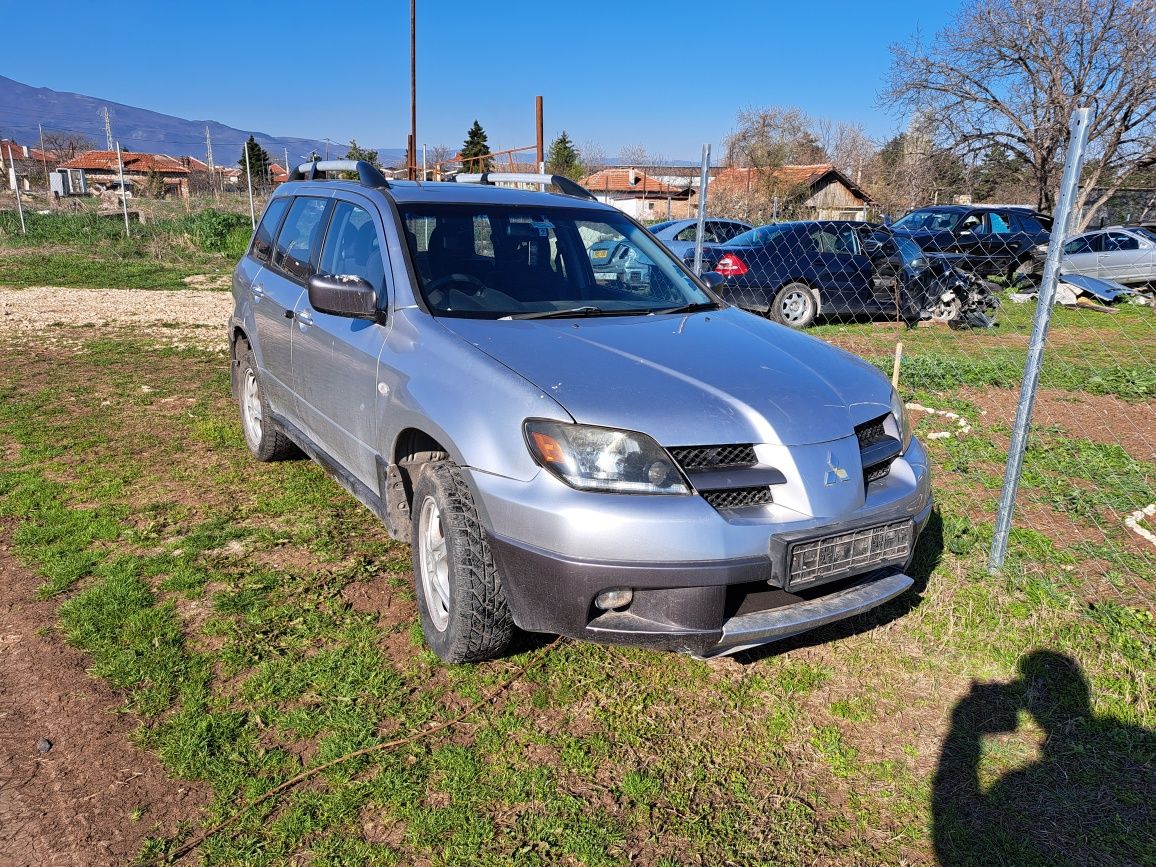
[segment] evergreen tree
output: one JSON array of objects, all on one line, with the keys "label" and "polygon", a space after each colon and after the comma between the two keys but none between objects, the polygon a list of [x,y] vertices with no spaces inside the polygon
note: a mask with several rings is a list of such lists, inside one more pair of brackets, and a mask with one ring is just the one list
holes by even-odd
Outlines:
[{"label": "evergreen tree", "polygon": [[463,170],[467,173],[489,172],[493,170],[493,159],[469,159],[480,157],[488,157],[491,153],[488,143],[488,138],[485,132],[476,119],[468,132],[460,154],[463,159]]},{"label": "evergreen tree", "polygon": [[355,139],[351,139],[345,159],[357,161],[358,160],[366,161],[381,171],[383,167],[379,160],[379,152],[376,150],[371,150],[360,147],[357,143]]},{"label": "evergreen tree", "polygon": [[583,170],[580,153],[569,138],[564,129],[561,134],[552,142],[546,157],[546,164],[547,172],[567,177],[573,180],[579,180],[583,174]]},{"label": "evergreen tree", "polygon": [[238,164],[243,173],[246,169],[245,151],[248,150],[249,164],[254,187],[267,187],[271,182],[271,161],[268,153],[256,141],[251,134],[244,147]]}]

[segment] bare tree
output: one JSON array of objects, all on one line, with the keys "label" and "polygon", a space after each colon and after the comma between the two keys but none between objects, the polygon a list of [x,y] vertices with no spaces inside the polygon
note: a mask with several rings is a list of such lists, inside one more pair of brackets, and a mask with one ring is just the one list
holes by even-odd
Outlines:
[{"label": "bare tree", "polygon": [[47,131],[43,133],[44,149],[59,161],[66,161],[75,158],[78,154],[96,149],[97,143],[83,134]]},{"label": "bare tree", "polygon": [[645,146],[641,144],[631,144],[621,148],[619,152],[619,161],[625,165],[644,166],[649,164],[652,159]]},{"label": "bare tree", "polygon": [[764,108],[747,108],[740,110],[736,119],[737,129],[725,139],[725,161],[729,166],[771,169],[790,164],[810,164],[824,162],[829,158],[816,137],[816,122],[799,108],[791,106],[773,106]]},{"label": "bare tree", "polygon": [[607,161],[606,153],[601,144],[594,140],[588,139],[579,148],[579,153],[584,175],[589,176],[605,168]]},{"label": "bare tree", "polygon": [[1027,165],[1034,178],[1038,207],[1051,210],[1073,109],[1089,105],[1095,114],[1089,133],[1089,159],[1076,207],[1083,216],[1080,229],[1131,173],[1156,164],[1156,0],[976,0],[964,7],[928,48],[917,40],[909,46],[892,45],[892,65],[882,102],[902,112],[921,111],[935,115],[940,143],[961,155],[975,158],[993,145],[1004,148]]}]

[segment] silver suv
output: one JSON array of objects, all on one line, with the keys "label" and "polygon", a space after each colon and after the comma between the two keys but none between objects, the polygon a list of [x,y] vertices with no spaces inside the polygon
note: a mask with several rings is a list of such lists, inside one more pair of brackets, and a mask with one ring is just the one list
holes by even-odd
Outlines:
[{"label": "silver suv", "polygon": [[[305,451],[382,520],[393,537],[410,542],[420,620],[429,645],[446,662],[477,661],[502,653],[516,627],[603,642],[643,645],[712,656],[771,642],[869,609],[912,587],[905,570],[932,506],[926,453],[906,424],[903,405],[881,373],[851,354],[722,303],[712,290],[717,274],[698,279],[639,225],[565,178],[531,175],[458,176],[455,183],[388,182],[368,163],[329,162],[303,165],[276,192],[234,277],[231,333],[233,386],[248,447],[264,462]],[[597,257],[624,240],[637,252],[637,268],[606,276]],[[322,180],[326,172],[355,180]]]}]

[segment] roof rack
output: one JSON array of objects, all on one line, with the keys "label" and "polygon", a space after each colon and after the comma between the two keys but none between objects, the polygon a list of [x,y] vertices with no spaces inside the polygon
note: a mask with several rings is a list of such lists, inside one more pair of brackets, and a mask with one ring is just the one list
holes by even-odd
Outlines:
[{"label": "roof rack", "polygon": [[555,186],[565,194],[596,201],[596,197],[588,190],[569,178],[560,175],[525,173],[488,172],[479,174],[458,174],[453,176],[453,181],[461,183],[474,183],[492,185],[499,183],[516,183],[547,184]]},{"label": "roof rack", "polygon": [[316,161],[301,164],[290,172],[288,180],[293,181],[325,179],[317,176],[333,172],[354,172],[358,175],[360,184],[367,187],[378,188],[388,188],[390,184],[377,168],[367,161],[361,160],[330,160]]}]

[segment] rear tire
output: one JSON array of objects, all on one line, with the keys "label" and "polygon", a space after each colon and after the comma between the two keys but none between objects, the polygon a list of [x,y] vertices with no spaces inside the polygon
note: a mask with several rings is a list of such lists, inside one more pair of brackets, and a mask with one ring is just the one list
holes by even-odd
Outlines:
[{"label": "rear tire", "polygon": [[792,328],[801,329],[808,327],[814,323],[818,310],[818,299],[813,289],[802,282],[792,282],[779,289],[772,300],[768,313],[770,318],[774,321]]},{"label": "rear tire", "polygon": [[258,461],[267,462],[282,460],[297,456],[299,451],[289,438],[276,426],[262,388],[258,369],[250,347],[242,340],[237,340],[234,349],[234,382],[235,396],[239,405],[243,435],[250,452]]},{"label": "rear tire", "polygon": [[459,468],[450,461],[440,461],[422,466],[414,486],[411,546],[416,596],[423,633],[432,650],[445,663],[481,662],[499,656],[510,644],[514,630],[513,618],[469,489]]}]

